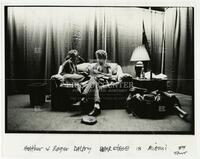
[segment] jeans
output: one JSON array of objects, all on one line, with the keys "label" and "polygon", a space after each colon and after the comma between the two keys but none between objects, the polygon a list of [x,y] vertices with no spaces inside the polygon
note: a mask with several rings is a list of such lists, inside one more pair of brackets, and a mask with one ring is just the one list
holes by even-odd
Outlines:
[{"label": "jeans", "polygon": [[96,103],[100,103],[99,87],[99,85],[97,81],[96,82],[95,77],[91,77],[84,90],[82,94],[85,96],[87,96],[89,93],[94,92],[94,102]]}]

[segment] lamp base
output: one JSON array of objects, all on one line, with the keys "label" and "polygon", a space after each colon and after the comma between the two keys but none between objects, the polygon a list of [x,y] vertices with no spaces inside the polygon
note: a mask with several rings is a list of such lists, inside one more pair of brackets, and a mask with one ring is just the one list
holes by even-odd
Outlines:
[{"label": "lamp base", "polygon": [[144,67],[144,65],[142,61],[138,61],[135,66],[136,77],[141,78],[142,78],[141,75],[142,71]]}]

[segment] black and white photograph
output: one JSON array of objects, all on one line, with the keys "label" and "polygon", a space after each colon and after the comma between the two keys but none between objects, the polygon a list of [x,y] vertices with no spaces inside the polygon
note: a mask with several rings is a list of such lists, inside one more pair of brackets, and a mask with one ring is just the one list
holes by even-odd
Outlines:
[{"label": "black and white photograph", "polygon": [[37,133],[104,134],[181,134],[194,135],[195,101],[194,91],[195,85],[194,78],[194,33],[195,25],[194,12],[195,8],[191,6],[94,6],[77,6],[9,5],[4,7],[5,37],[5,133]]}]

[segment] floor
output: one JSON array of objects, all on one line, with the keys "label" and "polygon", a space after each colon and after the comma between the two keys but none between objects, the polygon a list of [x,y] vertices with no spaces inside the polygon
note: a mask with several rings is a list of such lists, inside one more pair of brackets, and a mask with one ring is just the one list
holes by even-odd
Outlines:
[{"label": "floor", "polygon": [[[52,131],[106,131],[120,131],[135,132],[137,133],[147,131],[151,133],[163,131],[176,132],[190,132],[192,124],[184,121],[177,116],[173,115],[168,116],[164,119],[160,120],[142,119],[135,118],[131,115],[127,114],[124,109],[114,110],[102,110],[102,114],[96,118],[98,122],[94,125],[89,125],[81,124],[81,116],[72,116],[78,112],[54,112],[50,110],[50,102],[46,102],[40,109],[35,109],[30,106],[29,95],[13,95],[7,97],[7,130],[11,132],[20,131],[43,131],[47,132]],[[178,99],[179,98],[184,110],[185,110],[192,115],[192,97],[190,96],[177,94]]]}]

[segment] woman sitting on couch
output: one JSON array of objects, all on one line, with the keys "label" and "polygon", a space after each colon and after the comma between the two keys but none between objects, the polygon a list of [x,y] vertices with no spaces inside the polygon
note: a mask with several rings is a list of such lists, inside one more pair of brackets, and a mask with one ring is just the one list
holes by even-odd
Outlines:
[{"label": "woman sitting on couch", "polygon": [[78,52],[75,50],[70,50],[67,55],[66,60],[62,65],[62,66],[57,75],[53,76],[52,79],[56,78],[59,83],[59,87],[61,83],[74,83],[78,84],[76,85],[77,91],[81,93],[82,97],[80,101],[73,104],[75,106],[83,106],[83,104],[87,102],[87,99],[90,93],[94,93],[94,107],[93,111],[88,114],[91,116],[96,116],[100,114],[101,113],[100,104],[100,100],[99,91],[105,86],[113,82],[117,81],[117,75],[112,75],[111,67],[110,66],[107,62],[107,52],[103,50],[98,50],[95,52],[97,60],[97,62],[90,70],[90,78],[91,79],[87,80],[86,76],[82,75],[81,73],[77,71],[77,62]]},{"label": "woman sitting on couch", "polygon": [[64,61],[59,69],[58,74],[51,77],[51,79],[56,79],[57,85],[60,86],[60,84],[65,83],[63,82],[70,83],[78,83],[82,82],[85,78],[85,76],[81,74],[81,73],[77,71],[77,64],[78,60],[83,62],[85,60],[78,55],[78,51],[76,50],[70,50],[67,54]]}]

